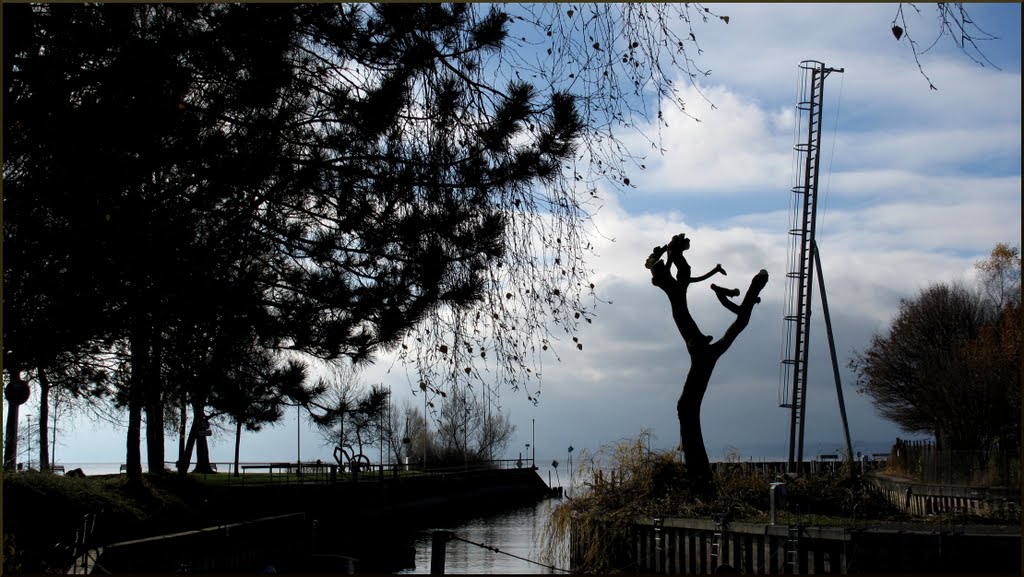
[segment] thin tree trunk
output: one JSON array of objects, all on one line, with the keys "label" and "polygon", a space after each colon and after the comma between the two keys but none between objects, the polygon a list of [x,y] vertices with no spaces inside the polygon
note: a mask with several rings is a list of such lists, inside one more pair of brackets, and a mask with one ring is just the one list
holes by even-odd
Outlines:
[{"label": "thin tree trunk", "polygon": [[145,374],[146,380],[145,410],[146,414],[146,438],[148,469],[150,473],[161,474],[165,473],[165,436],[162,388],[160,380],[160,372],[161,354],[159,330],[155,327],[151,327],[150,352]]},{"label": "thin tree trunk", "polygon": [[239,460],[240,442],[242,427],[241,421],[236,421],[236,433],[234,453],[234,476],[237,477],[239,476]]},{"label": "thin tree trunk", "polygon": [[5,447],[4,470],[11,471],[15,470],[17,461],[18,431],[19,404],[8,402],[7,418],[5,438]]},{"label": "thin tree trunk", "polygon": [[178,466],[178,471],[180,475],[187,475],[197,436],[197,419],[193,419],[184,449],[183,453],[179,459]]},{"label": "thin tree trunk", "polygon": [[[196,448],[196,457],[197,463],[193,472],[198,473],[208,474],[213,472],[210,466],[209,455],[209,450],[207,442],[208,437],[204,435],[199,435],[195,438]],[[203,430],[209,430],[210,426],[204,412],[204,404],[198,403],[193,403],[194,419],[196,425],[202,427]]]},{"label": "thin tree trunk", "polygon": [[56,445],[57,425],[57,421],[59,410],[61,403],[61,392],[59,389],[55,391],[54,400],[54,404],[52,416],[51,433],[51,461],[53,465],[56,465]]},{"label": "thin tree trunk", "polygon": [[[140,311],[141,306],[136,306],[132,321],[131,350],[131,373],[128,396],[128,427],[126,441],[126,474],[129,482],[137,483],[142,481],[141,446],[142,415],[145,403],[145,397],[146,373],[148,368],[149,342],[146,321]],[[136,305],[140,299],[136,299]]]},{"label": "thin tree trunk", "polygon": [[7,419],[4,443],[4,471],[14,471],[16,467],[18,447],[18,423],[20,403],[12,402],[11,399],[15,389],[28,385],[22,380],[20,366],[8,359],[8,365],[7,369],[10,381],[5,390],[5,397],[7,401]]},{"label": "thin tree trunk", "polygon": [[187,412],[188,408],[186,396],[183,392],[181,396],[180,417],[178,459],[176,465],[179,474],[183,474],[187,473],[187,465],[190,460],[186,458],[186,454],[187,418]]},{"label": "thin tree trunk", "polygon": [[49,394],[51,386],[49,382],[43,367],[38,367],[38,377],[40,388],[39,415],[39,451],[40,471],[45,471],[50,470],[48,431],[49,409]]}]

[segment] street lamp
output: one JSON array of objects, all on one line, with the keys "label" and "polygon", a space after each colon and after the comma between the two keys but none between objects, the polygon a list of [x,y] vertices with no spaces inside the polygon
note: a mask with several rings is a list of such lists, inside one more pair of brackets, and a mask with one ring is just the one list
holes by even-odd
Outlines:
[{"label": "street lamp", "polygon": [[423,427],[423,472],[426,473],[427,463],[427,447],[428,433],[427,410],[427,390],[426,386],[421,384],[421,388],[423,392],[424,400]]},{"label": "street lamp", "polygon": [[529,459],[530,452],[530,448],[531,444],[529,443],[525,443],[526,452],[527,454],[527,458]]},{"label": "street lamp", "polygon": [[532,439],[534,447],[531,462],[535,468],[536,466],[536,455],[535,432],[535,417],[532,421]]},{"label": "street lamp", "polygon": [[571,444],[568,448],[568,465],[570,480],[570,488],[572,485],[573,471],[571,454],[574,450],[574,448]]},{"label": "street lamp", "polygon": [[408,470],[412,447],[412,440],[410,437],[411,433],[410,428],[410,410],[406,408],[404,435],[402,439],[404,460],[405,470]]},{"label": "street lamp", "polygon": [[28,455],[27,458],[28,460],[27,469],[31,469],[32,449],[32,422],[31,417],[33,416],[29,413],[26,413],[26,417],[28,437],[27,451]]}]

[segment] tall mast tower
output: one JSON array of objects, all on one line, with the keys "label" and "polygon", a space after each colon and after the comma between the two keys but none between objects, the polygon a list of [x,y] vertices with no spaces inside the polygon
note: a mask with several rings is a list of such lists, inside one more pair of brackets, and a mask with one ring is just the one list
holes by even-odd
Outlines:
[{"label": "tall mast tower", "polygon": [[816,268],[840,409],[846,441],[847,459],[852,459],[852,450],[820,261],[815,238],[820,146],[822,126],[822,107],[825,78],[832,72],[844,73],[844,69],[826,68],[823,62],[807,60],[800,63],[801,96],[797,104],[797,132],[806,136],[805,140],[794,145],[796,173],[792,190],[793,210],[791,217],[789,256],[790,270],[787,274],[787,296],[784,317],[785,330],[781,371],[780,406],[790,409],[790,419],[787,472],[796,473],[802,469],[806,412],[807,372],[809,350],[812,291]]}]

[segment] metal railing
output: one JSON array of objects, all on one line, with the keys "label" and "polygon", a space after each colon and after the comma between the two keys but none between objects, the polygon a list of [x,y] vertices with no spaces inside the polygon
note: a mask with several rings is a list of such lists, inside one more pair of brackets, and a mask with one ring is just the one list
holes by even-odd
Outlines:
[{"label": "metal railing", "polygon": [[[405,463],[380,463],[340,465],[321,461],[291,462],[240,462],[236,476],[234,462],[211,462],[212,473],[193,473],[208,481],[222,481],[227,485],[288,484],[324,484],[362,482],[378,482],[389,479],[416,477],[441,477],[492,470],[529,469],[534,463],[527,459],[499,459],[493,460],[470,462],[460,465],[423,468],[421,464]],[[167,467],[175,471],[176,463],[167,462]],[[195,463],[190,463],[190,470],[195,468]]]}]

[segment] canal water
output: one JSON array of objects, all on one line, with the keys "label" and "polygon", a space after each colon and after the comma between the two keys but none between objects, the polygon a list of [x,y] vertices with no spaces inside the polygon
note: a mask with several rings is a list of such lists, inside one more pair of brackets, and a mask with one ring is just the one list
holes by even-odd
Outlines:
[{"label": "canal water", "polygon": [[[414,542],[415,554],[415,566],[400,570],[398,574],[429,574],[431,569],[432,535],[435,530],[451,531],[457,538],[448,542],[446,549],[445,574],[564,574],[564,572],[552,569],[544,558],[544,528],[550,513],[561,501],[557,499],[544,499],[535,504],[508,511],[500,514],[477,518],[444,526],[434,527],[418,532]],[[478,545],[496,548],[498,552],[484,548]]]},{"label": "canal water", "polygon": [[[432,531],[439,530],[451,531],[459,540],[452,540],[447,544],[445,574],[561,574],[565,573],[529,561],[547,563],[544,558],[544,528],[553,508],[560,504],[562,499],[552,498],[497,514],[448,523],[419,531],[415,534],[413,548],[415,552],[412,566],[401,569],[398,574],[430,574]],[[81,467],[87,475],[117,474],[120,470],[120,463],[67,463],[67,470]],[[499,553],[465,541],[496,548]]]}]

